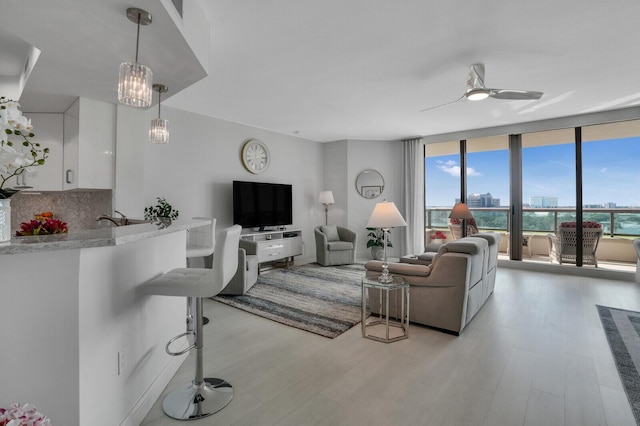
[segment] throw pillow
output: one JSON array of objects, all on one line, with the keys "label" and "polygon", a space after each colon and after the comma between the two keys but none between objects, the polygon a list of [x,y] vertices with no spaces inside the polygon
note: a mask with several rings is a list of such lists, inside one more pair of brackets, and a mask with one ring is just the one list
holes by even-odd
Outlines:
[{"label": "throw pillow", "polygon": [[334,225],[330,225],[328,226],[322,226],[321,229],[323,233],[326,237],[328,242],[329,241],[338,241],[340,240],[337,228],[338,227]]}]

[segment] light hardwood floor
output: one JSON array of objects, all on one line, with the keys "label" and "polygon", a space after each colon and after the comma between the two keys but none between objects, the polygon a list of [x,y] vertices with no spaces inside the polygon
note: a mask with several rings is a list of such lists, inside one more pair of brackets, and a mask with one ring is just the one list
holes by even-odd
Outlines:
[{"label": "light hardwood floor", "polygon": [[[292,328],[207,300],[204,312],[212,321],[205,329],[205,376],[224,378],[234,386],[236,396],[227,407],[210,417],[191,423],[206,425],[394,425],[462,426],[605,425],[613,426],[636,425],[605,338],[595,304],[640,311],[640,286],[635,283],[525,271],[503,268],[498,271],[495,292],[459,338],[412,324],[409,339],[389,344],[362,339],[359,325],[333,340]],[[142,424],[157,426],[186,424],[166,417],[161,410],[162,395]],[[193,378],[193,359],[191,354],[167,388],[172,388]]]}]

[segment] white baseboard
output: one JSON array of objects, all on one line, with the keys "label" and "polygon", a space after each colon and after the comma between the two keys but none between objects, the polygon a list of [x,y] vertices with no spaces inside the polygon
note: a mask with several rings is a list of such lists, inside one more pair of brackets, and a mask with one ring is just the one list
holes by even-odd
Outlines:
[{"label": "white baseboard", "polygon": [[175,357],[171,356],[161,372],[138,400],[134,406],[120,424],[120,426],[136,426],[140,425],[160,396],[169,382],[177,372],[182,364],[187,358],[186,354],[185,356]]}]

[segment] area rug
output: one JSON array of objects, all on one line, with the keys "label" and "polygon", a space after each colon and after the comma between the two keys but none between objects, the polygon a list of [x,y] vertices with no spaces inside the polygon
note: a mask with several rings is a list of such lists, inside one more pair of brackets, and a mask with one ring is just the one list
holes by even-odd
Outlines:
[{"label": "area rug", "polygon": [[323,267],[316,263],[269,271],[260,275],[257,282],[244,296],[216,296],[214,300],[275,321],[329,338],[335,338],[361,321],[361,279],[364,274],[364,267],[360,264],[331,267]]},{"label": "area rug", "polygon": [[640,312],[631,311],[596,305],[620,377],[637,424],[640,426]]}]

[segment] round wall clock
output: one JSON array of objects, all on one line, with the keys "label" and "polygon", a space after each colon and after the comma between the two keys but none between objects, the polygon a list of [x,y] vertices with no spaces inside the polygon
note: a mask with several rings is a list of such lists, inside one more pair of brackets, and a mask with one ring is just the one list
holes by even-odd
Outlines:
[{"label": "round wall clock", "polygon": [[246,169],[250,172],[256,174],[264,172],[268,168],[270,161],[270,155],[267,147],[263,142],[253,139],[246,142],[243,147],[241,157],[242,155],[242,161]]}]

